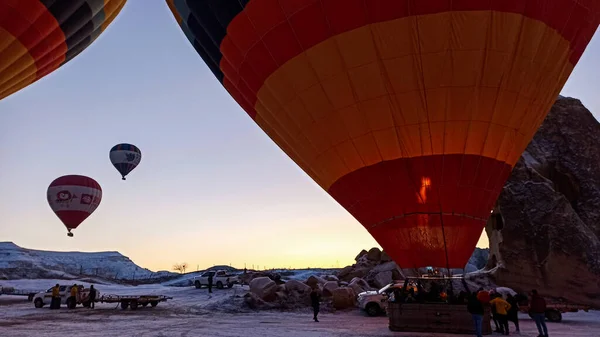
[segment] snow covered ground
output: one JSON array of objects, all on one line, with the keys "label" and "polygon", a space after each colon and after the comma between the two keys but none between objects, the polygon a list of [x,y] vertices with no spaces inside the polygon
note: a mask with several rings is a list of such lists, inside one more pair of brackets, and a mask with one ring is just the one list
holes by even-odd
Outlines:
[{"label": "snow covered ground", "polygon": [[[174,298],[153,308],[141,308],[135,311],[119,309],[116,304],[98,304],[95,310],[79,307],[74,310],[63,309],[59,310],[37,309],[23,297],[0,295],[0,336],[20,337],[39,336],[148,336],[152,337],[191,336],[287,336],[291,337],[302,336],[413,336],[417,337],[438,336],[461,336],[456,334],[394,333],[388,330],[386,317],[371,318],[355,310],[321,314],[319,323],[313,322],[310,309],[292,312],[266,311],[257,312],[241,307],[243,293],[247,292],[247,287],[236,286],[231,289],[215,290],[210,295],[207,289],[196,289],[192,287],[171,287],[163,285],[151,285],[129,286],[99,284],[95,286],[103,293],[124,294],[163,294]],[[552,337],[600,336],[600,312],[564,314],[562,323],[547,323]],[[3,285],[17,288],[46,289],[57,283],[65,284],[86,282],[52,280],[14,280],[1,281]],[[521,336],[537,336],[535,325],[526,315],[521,315]]]}]

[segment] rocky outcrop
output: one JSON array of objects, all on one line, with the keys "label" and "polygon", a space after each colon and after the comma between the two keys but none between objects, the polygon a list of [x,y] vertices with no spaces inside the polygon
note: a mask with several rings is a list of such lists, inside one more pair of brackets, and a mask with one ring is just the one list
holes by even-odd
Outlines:
[{"label": "rocky outcrop", "polygon": [[516,165],[499,198],[495,210],[486,227],[490,242],[490,255],[488,266],[496,283],[524,292],[536,287],[543,295],[564,298],[571,302],[600,307],[600,125],[579,100],[570,98],[559,98]]},{"label": "rocky outcrop", "polygon": [[268,302],[273,301],[276,297],[275,293],[279,290],[276,283],[268,277],[259,277],[254,279],[249,283],[250,292],[254,293],[257,296],[261,299]]},{"label": "rocky outcrop", "polygon": [[[387,254],[374,247],[368,251],[362,250],[355,258],[356,263],[340,270],[337,276],[340,281],[349,282],[352,287],[352,280],[356,278],[360,278],[365,280],[369,286],[378,289],[395,280],[402,280],[407,276],[418,276],[413,274],[405,275],[408,272],[414,272],[411,270],[401,270],[396,263],[392,261]],[[464,270],[452,270],[453,274],[461,274],[476,271],[485,267],[488,255],[488,249],[476,248],[472,256]],[[426,273],[426,269],[422,269],[416,274],[422,274]]]},{"label": "rocky outcrop", "polygon": [[335,309],[344,309],[349,308],[355,306],[356,300],[356,295],[353,289],[348,287],[338,288],[333,290],[333,295],[332,304]]}]

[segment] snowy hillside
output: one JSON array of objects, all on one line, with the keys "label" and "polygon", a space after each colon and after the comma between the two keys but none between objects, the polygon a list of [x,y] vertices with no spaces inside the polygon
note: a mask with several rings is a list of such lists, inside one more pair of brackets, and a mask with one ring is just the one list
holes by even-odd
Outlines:
[{"label": "snowy hillside", "polygon": [[0,242],[0,278],[8,279],[29,278],[46,278],[61,277],[72,278],[84,276],[115,280],[137,280],[158,278],[168,276],[176,276],[170,272],[153,272],[137,265],[127,257],[117,252],[98,252],[94,253],[74,252],[59,252],[35,250],[22,248],[11,242]]}]

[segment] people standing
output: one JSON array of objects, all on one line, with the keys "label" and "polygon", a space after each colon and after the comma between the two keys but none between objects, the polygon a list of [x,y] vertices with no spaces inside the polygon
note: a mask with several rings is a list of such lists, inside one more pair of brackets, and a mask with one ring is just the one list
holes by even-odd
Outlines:
[{"label": "people standing", "polygon": [[311,305],[313,308],[313,315],[314,313],[313,319],[315,322],[319,322],[318,318],[317,318],[320,308],[320,296],[317,285],[314,285],[310,295],[311,301]]},{"label": "people standing", "polygon": [[211,272],[208,277],[208,287],[209,293],[212,293],[213,279],[213,275]]},{"label": "people standing", "polygon": [[70,296],[67,301],[67,307],[70,309],[75,308],[77,301],[78,288],[76,284],[75,284],[71,287],[70,292]]},{"label": "people standing", "polygon": [[89,294],[89,298],[90,308],[93,309],[95,308],[96,292],[96,290],[92,284],[90,287]]},{"label": "people standing", "polygon": [[61,302],[60,295],[60,288],[59,284],[56,284],[52,289],[52,297],[51,302],[50,309],[60,309]]},{"label": "people standing", "polygon": [[534,320],[539,333],[538,337],[548,337],[548,333],[545,321],[546,302],[543,297],[539,296],[537,290],[533,289],[531,292],[531,296],[529,312],[531,316]]},{"label": "people standing", "polygon": [[512,306],[502,298],[502,295],[498,294],[495,298],[490,301],[490,303],[495,310],[500,327],[500,332],[505,335],[509,335],[508,320],[508,312]]},{"label": "people standing", "polygon": [[484,308],[483,304],[477,297],[477,293],[473,292],[468,298],[467,309],[469,313],[471,313],[474,322],[475,328],[475,333],[476,337],[482,337],[482,327],[484,312]]},{"label": "people standing", "polygon": [[518,302],[515,296],[514,297],[510,294],[507,295],[507,299],[506,301],[510,304],[510,308],[508,311],[508,320],[514,323],[516,332],[520,333],[518,314],[519,308]]}]

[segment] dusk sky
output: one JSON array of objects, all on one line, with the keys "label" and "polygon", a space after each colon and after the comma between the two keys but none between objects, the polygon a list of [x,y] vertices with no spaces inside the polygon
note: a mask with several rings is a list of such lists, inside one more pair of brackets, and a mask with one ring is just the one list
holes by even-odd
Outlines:
[{"label": "dusk sky", "polygon": [[[130,1],[112,24],[89,48],[57,71],[0,102],[0,241],[11,241],[25,248],[64,251],[119,251],[140,265],[153,270],[171,269],[174,263],[187,262],[193,270],[219,264],[231,264],[236,267],[317,267],[345,266],[352,263],[357,252],[377,245],[368,232],[307,175],[255,124],[222,87],[190,44],[173,18],[165,2],[161,1]],[[46,200],[46,189],[52,180],[66,174],[88,175],[99,182],[103,189],[103,199],[97,210],[68,239],[64,226],[51,210]],[[578,98],[598,117],[600,113],[600,66],[600,36],[597,32],[561,94]],[[142,151],[142,163],[123,181],[108,159],[110,147],[121,142],[136,144]],[[487,247],[485,234],[477,246]]]}]

